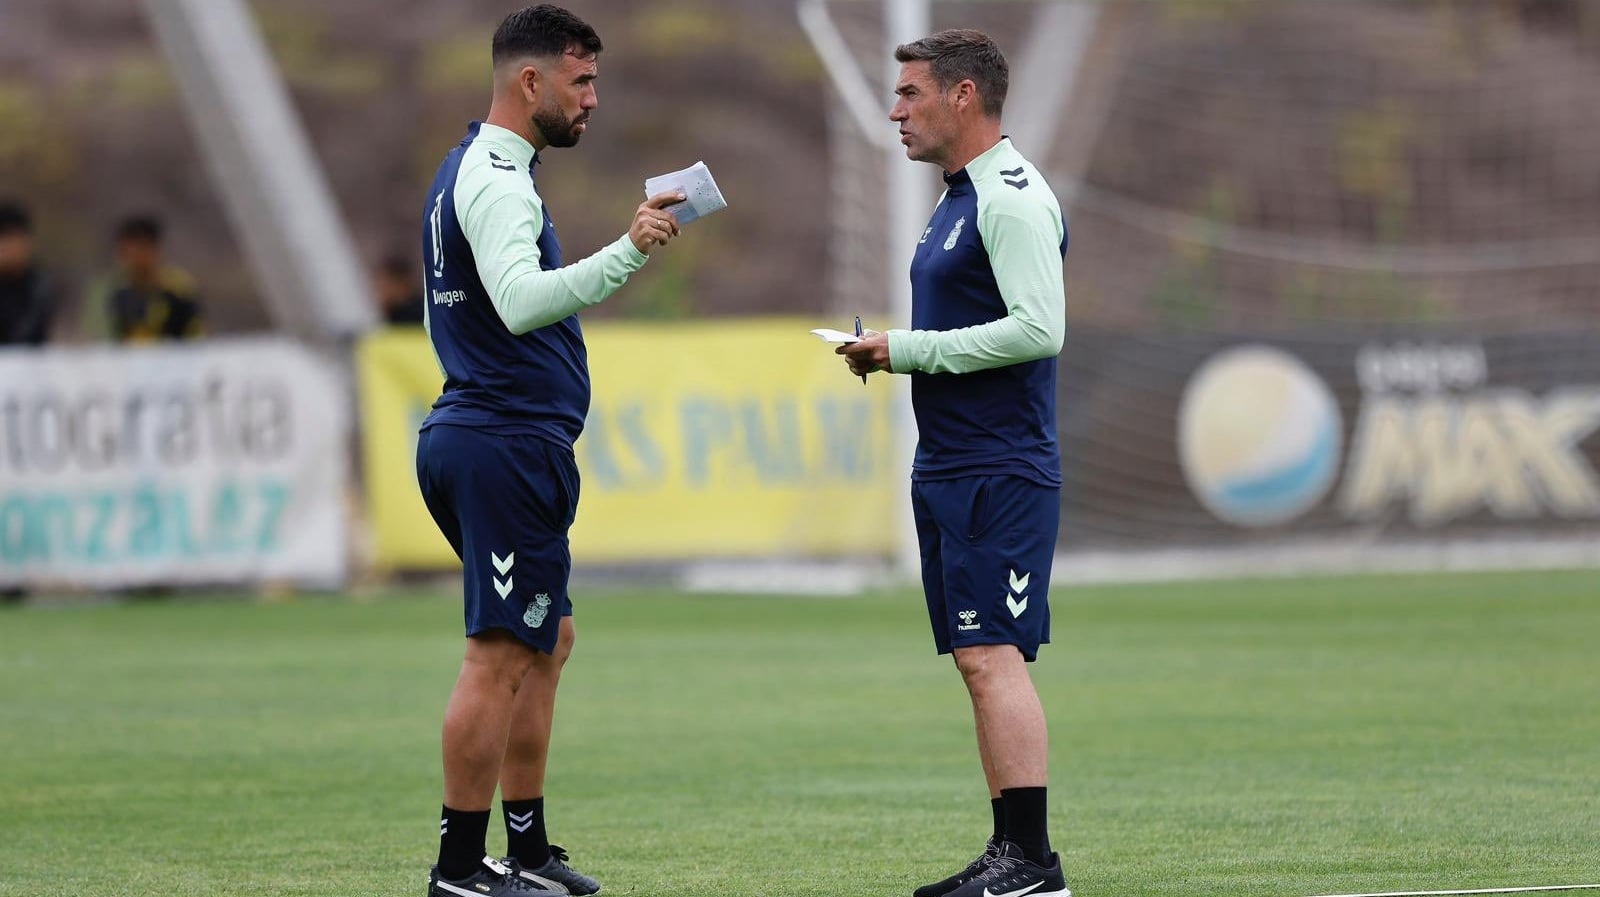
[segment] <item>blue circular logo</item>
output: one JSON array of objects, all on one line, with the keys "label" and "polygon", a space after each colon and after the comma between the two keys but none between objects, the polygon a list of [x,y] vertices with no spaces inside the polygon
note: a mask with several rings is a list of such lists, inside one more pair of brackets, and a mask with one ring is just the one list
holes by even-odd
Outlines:
[{"label": "blue circular logo", "polygon": [[1179,447],[1183,469],[1190,488],[1205,507],[1222,520],[1243,527],[1271,526],[1291,521],[1314,507],[1327,493],[1336,479],[1342,447],[1342,417],[1332,392],[1313,370],[1289,353],[1265,345],[1245,345],[1216,354],[1197,370],[1184,391],[1179,417]]}]

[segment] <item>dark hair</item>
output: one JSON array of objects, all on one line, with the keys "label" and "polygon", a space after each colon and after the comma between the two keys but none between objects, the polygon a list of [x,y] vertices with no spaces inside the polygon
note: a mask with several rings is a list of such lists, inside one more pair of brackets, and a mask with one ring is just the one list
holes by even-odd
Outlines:
[{"label": "dark hair", "polygon": [[585,60],[603,50],[603,44],[593,28],[568,10],[549,4],[540,4],[512,13],[500,24],[493,37],[492,56],[494,65],[525,57],[550,58],[570,52]]},{"label": "dark hair", "polygon": [[968,29],[952,29],[938,32],[928,37],[896,47],[895,58],[897,62],[930,61],[933,78],[941,89],[947,89],[963,80],[971,80],[976,85],[983,111],[991,117],[999,118],[1006,97],[1009,81],[1009,67],[1004,55],[992,38],[980,31]]},{"label": "dark hair", "polygon": [[115,237],[118,242],[134,240],[160,244],[165,230],[162,223],[157,217],[146,215],[127,217],[119,223],[115,231]]},{"label": "dark hair", "polygon": [[31,221],[28,211],[20,203],[10,202],[0,202],[0,234],[5,234],[17,232],[26,233],[31,233],[32,229]]}]

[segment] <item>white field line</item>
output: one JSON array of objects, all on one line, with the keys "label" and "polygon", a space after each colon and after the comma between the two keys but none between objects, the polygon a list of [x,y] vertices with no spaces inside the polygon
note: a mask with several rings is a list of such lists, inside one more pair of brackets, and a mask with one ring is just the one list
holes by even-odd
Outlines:
[{"label": "white field line", "polygon": [[1449,895],[1503,894],[1514,893],[1590,890],[1600,890],[1600,884],[1577,884],[1570,885],[1536,886],[1461,890],[1411,891],[1362,894],[1328,895],[1318,895],[1318,897],[1441,897]]}]

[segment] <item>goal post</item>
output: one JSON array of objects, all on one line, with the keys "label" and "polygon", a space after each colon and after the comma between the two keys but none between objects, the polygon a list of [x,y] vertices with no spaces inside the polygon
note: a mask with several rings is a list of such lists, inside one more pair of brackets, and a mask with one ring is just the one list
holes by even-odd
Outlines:
[{"label": "goal post", "polygon": [[248,6],[241,0],[144,0],[144,9],[177,81],[203,156],[276,325],[304,340],[331,347],[378,324],[363,267],[326,177]]}]

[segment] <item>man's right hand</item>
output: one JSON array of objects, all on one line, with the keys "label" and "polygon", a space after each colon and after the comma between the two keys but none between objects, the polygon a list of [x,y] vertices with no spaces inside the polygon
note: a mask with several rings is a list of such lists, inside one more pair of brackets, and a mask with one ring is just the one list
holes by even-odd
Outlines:
[{"label": "man's right hand", "polygon": [[863,377],[873,372],[881,370],[892,373],[887,335],[876,331],[867,330],[857,342],[841,345],[836,348],[835,353],[845,357],[852,374]]},{"label": "man's right hand", "polygon": [[676,218],[670,212],[664,211],[664,207],[683,201],[687,198],[682,191],[672,191],[652,196],[639,206],[628,235],[638,251],[648,255],[653,247],[665,244],[680,233]]}]

